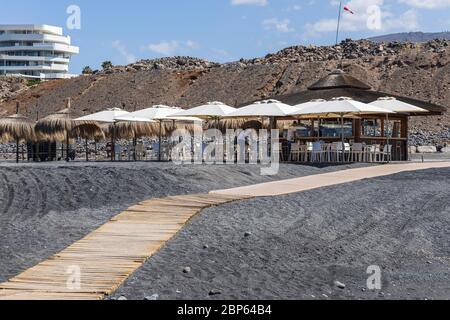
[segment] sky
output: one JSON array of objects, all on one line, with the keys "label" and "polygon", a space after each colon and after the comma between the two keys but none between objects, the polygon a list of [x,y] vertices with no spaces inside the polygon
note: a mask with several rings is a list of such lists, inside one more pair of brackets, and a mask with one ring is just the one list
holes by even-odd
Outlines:
[{"label": "sky", "polygon": [[[335,0],[129,0],[71,0],[24,0],[6,1],[1,2],[0,24],[47,24],[61,26],[66,34],[71,36],[73,44],[80,47],[80,54],[72,58],[71,72],[79,74],[85,65],[97,70],[103,61],[109,60],[118,65],[125,65],[138,60],[177,55],[188,55],[219,62],[226,62],[263,56],[292,45],[329,45],[335,42],[339,1]],[[343,12],[340,35],[340,40],[347,38],[357,39],[383,34],[410,31],[439,32],[450,29],[450,0],[348,0],[342,2],[355,13]]]}]

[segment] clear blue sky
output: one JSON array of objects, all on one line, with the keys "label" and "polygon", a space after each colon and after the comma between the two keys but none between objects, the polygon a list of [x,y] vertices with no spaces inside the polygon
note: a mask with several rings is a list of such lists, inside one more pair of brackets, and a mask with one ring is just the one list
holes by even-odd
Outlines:
[{"label": "clear blue sky", "polygon": [[[18,0],[2,2],[0,14],[0,24],[40,23],[63,26],[66,34],[70,35],[74,44],[81,47],[81,53],[72,60],[71,72],[79,73],[85,64],[98,69],[102,61],[110,60],[115,64],[125,64],[137,59],[174,55],[190,55],[222,62],[261,56],[291,45],[304,44],[332,44],[334,40],[339,1],[333,0],[131,0],[124,1],[89,0]],[[341,39],[348,37],[355,39],[380,34],[408,31],[441,31],[450,29],[450,0],[350,0],[344,1],[356,14],[343,13]],[[67,15],[66,8],[73,3],[81,8],[81,30],[68,30],[66,26]],[[374,7],[380,8],[379,23],[368,27],[367,21],[374,17]]]}]

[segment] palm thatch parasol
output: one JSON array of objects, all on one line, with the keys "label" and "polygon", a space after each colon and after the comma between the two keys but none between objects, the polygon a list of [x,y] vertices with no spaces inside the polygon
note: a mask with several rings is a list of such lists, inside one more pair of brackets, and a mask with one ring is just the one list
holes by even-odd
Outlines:
[{"label": "palm thatch parasol", "polygon": [[97,141],[105,139],[105,134],[102,129],[102,128],[99,124],[93,123],[84,123],[78,125],[71,130],[70,135],[71,137],[75,137],[80,138],[85,140],[86,161],[89,161],[88,140],[93,139]]},{"label": "palm thatch parasol", "polygon": [[21,140],[30,141],[35,139],[34,126],[34,121],[18,113],[20,106],[17,102],[16,109],[16,114],[9,116],[0,119],[0,136],[5,140],[14,140],[16,143],[16,162],[19,163],[19,144]]},{"label": "palm thatch parasol", "polygon": [[94,123],[87,121],[75,121],[76,116],[73,111],[71,107],[71,99],[69,98],[66,100],[67,106],[65,109],[61,110],[38,121],[35,127],[36,134],[48,140],[62,142],[66,142],[66,160],[69,161],[69,149],[71,134],[72,129],[80,125],[86,124],[88,125]]}]

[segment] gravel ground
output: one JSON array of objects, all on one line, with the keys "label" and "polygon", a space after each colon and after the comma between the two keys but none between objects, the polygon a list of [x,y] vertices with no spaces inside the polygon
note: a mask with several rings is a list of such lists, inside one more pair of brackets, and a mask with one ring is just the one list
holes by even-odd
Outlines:
[{"label": "gravel ground", "polygon": [[97,228],[128,207],[140,201],[151,198],[202,192],[218,189],[252,184],[266,181],[284,179],[348,168],[355,166],[315,167],[288,165],[282,165],[279,175],[272,177],[260,177],[260,168],[255,166],[178,166],[168,163],[77,163],[29,164],[17,165],[9,163],[0,165],[0,281],[4,281],[31,267],[57,253]]},{"label": "gravel ground", "polygon": [[[450,168],[405,173],[284,196],[241,201],[205,210],[197,216],[159,252],[125,282],[112,298],[142,299],[158,293],[160,299],[450,299],[450,243],[448,238],[450,231]],[[372,265],[380,266],[382,273],[382,289],[377,291],[367,290],[367,268]],[[191,268],[191,272],[183,273],[185,267]]]}]

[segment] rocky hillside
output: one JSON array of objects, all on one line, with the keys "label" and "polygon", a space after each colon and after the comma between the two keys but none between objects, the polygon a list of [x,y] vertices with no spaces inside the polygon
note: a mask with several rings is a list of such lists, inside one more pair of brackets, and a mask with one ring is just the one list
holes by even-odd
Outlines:
[{"label": "rocky hillside", "polygon": [[[39,112],[39,116],[43,116],[62,108],[65,97],[71,97],[75,108],[82,113],[90,113],[110,107],[120,107],[131,111],[157,104],[177,105],[186,108],[206,102],[219,100],[234,106],[250,101],[303,90],[341,64],[344,70],[369,84],[375,89],[390,93],[403,95],[450,106],[450,41],[438,40],[425,43],[400,43],[396,42],[379,44],[365,40],[357,41],[346,40],[337,46],[324,47],[304,46],[291,47],[265,57],[224,64],[219,64],[188,57],[177,57],[152,60],[143,60],[132,65],[115,67],[89,76],[82,76],[74,79],[45,82],[17,95],[8,96],[0,105],[0,112],[4,113],[13,112],[16,101],[20,101],[23,107],[22,111],[33,117]],[[448,113],[444,116],[413,119],[412,134],[421,139],[432,142],[449,140],[450,117]]]}]

